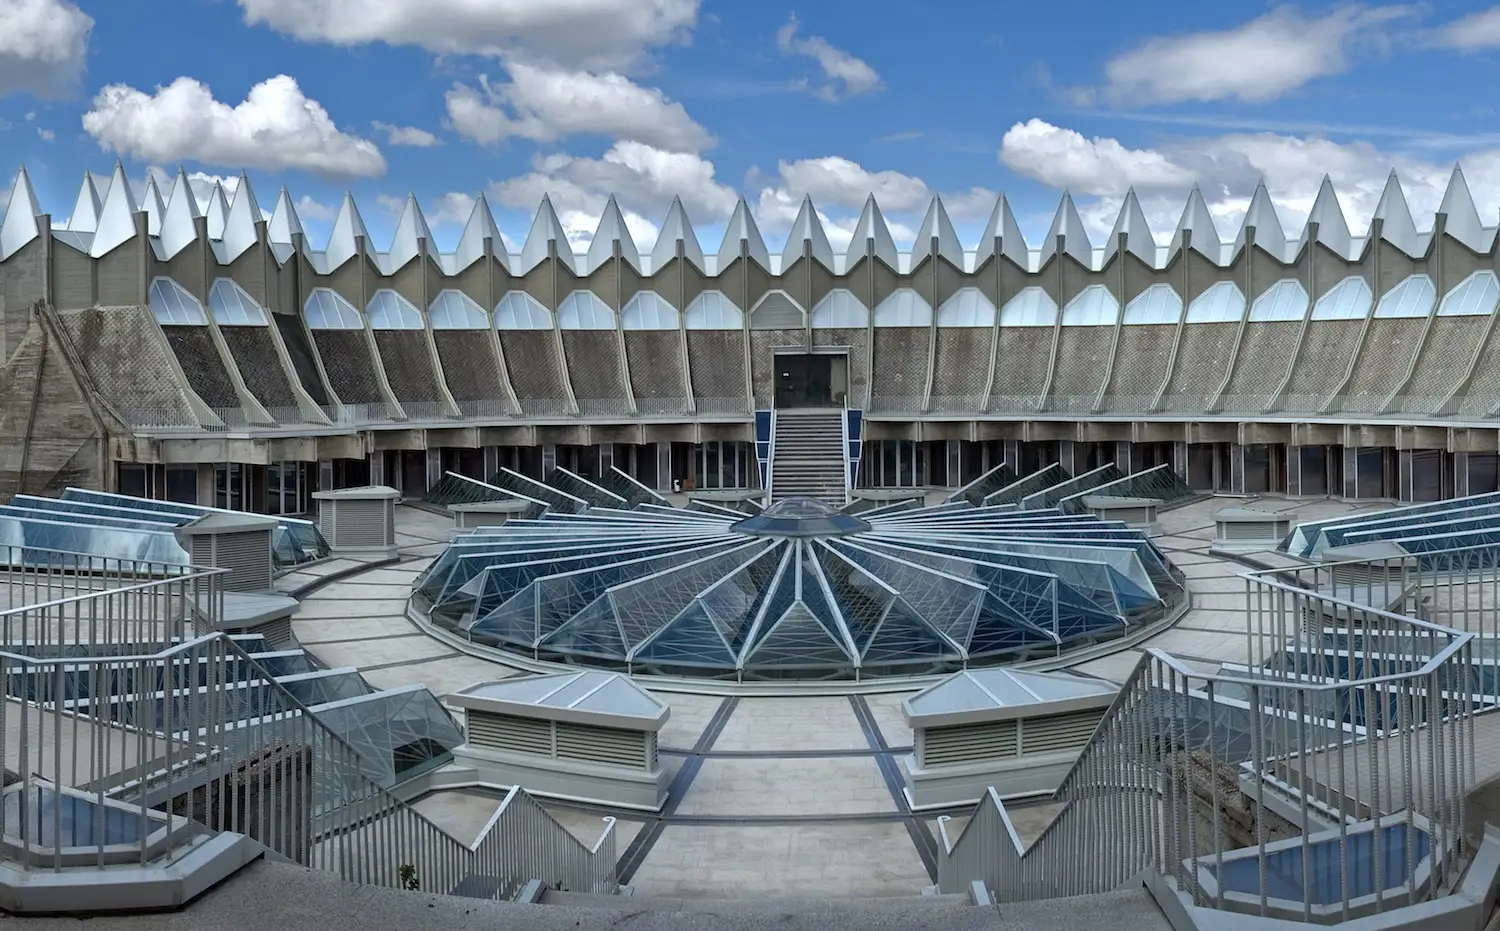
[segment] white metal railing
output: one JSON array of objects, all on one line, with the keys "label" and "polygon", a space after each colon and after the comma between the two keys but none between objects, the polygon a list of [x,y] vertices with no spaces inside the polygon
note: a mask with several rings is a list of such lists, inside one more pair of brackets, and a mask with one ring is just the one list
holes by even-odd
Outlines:
[{"label": "white metal railing", "polygon": [[[1468,846],[1463,798],[1474,781],[1474,635],[1343,598],[1265,572],[1247,575],[1249,668],[1244,674],[1206,673],[1159,650],[1147,650],[1056,794],[1065,807],[1030,846],[1021,843],[997,793],[990,791],[957,838],[940,821],[939,886],[945,892],[960,892],[981,880],[1001,902],[1108,891],[1146,870],[1167,878],[1198,905],[1311,921],[1333,883],[1333,912],[1345,918],[1362,907],[1376,912],[1439,892],[1462,871]],[[1284,875],[1289,850],[1304,864],[1322,865],[1299,870],[1300,896],[1288,894]],[[1317,836],[1319,814],[1336,825],[1331,834]],[[1430,879],[1421,864],[1425,836]],[[1380,830],[1368,830],[1371,817],[1380,819]]]}]

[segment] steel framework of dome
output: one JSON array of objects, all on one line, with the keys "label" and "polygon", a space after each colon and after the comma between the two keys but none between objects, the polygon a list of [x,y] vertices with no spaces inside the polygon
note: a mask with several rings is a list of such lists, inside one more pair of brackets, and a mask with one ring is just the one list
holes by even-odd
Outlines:
[{"label": "steel framework of dome", "polygon": [[966,666],[1036,659],[1123,633],[1166,616],[1185,596],[1184,578],[1139,529],[1061,509],[978,506],[964,499],[932,507],[891,506],[852,515],[810,499],[789,499],[753,516],[701,504],[685,509],[647,503],[631,509],[592,508],[577,514],[551,513],[461,535],[416,583],[412,602],[436,625],[470,639],[535,659],[653,674],[750,680],[847,678],[941,673]]}]

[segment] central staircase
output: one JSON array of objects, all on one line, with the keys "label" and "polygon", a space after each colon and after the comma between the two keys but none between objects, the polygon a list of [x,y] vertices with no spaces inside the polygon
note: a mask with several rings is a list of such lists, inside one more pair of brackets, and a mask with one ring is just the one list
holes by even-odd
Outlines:
[{"label": "central staircase", "polygon": [[843,410],[777,410],[776,415],[771,473],[771,503],[794,497],[813,497],[838,508],[847,504],[846,470],[842,420]]}]

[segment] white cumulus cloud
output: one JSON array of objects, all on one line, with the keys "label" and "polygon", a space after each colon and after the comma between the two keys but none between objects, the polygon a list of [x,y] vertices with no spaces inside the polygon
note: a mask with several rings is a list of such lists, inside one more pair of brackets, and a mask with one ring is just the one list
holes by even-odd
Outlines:
[{"label": "white cumulus cloud", "polygon": [[243,101],[233,106],[215,99],[208,85],[186,76],[149,93],[124,84],[108,84],[97,94],[89,111],[83,115],[83,127],[104,149],[144,161],[168,163],[181,160],[266,171],[301,170],[327,177],[373,177],[385,173],[386,162],[375,143],[340,130],[323,106],[305,96],[294,77],[279,75],[253,86]]},{"label": "white cumulus cloud", "polygon": [[830,101],[877,91],[884,85],[877,71],[863,60],[836,47],[820,36],[799,37],[800,24],[794,15],[778,31],[776,39],[779,50],[786,54],[807,57],[817,64],[822,73],[821,80],[809,85],[817,96]]},{"label": "white cumulus cloud", "polygon": [[27,93],[45,97],[61,96],[77,89],[86,64],[87,51],[94,20],[69,0],[0,0],[0,96],[15,93]]},{"label": "white cumulus cloud", "polygon": [[378,121],[374,121],[371,126],[375,131],[383,134],[388,145],[399,147],[410,147],[427,148],[441,145],[442,141],[435,134],[420,128],[395,125]]}]

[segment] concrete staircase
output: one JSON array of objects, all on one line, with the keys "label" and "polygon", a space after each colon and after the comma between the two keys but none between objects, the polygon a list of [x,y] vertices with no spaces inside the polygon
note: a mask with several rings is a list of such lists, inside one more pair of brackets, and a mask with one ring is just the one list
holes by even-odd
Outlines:
[{"label": "concrete staircase", "polygon": [[771,476],[772,503],[788,498],[805,496],[819,499],[840,508],[846,503],[846,470],[843,443],[842,410],[777,410]]}]

